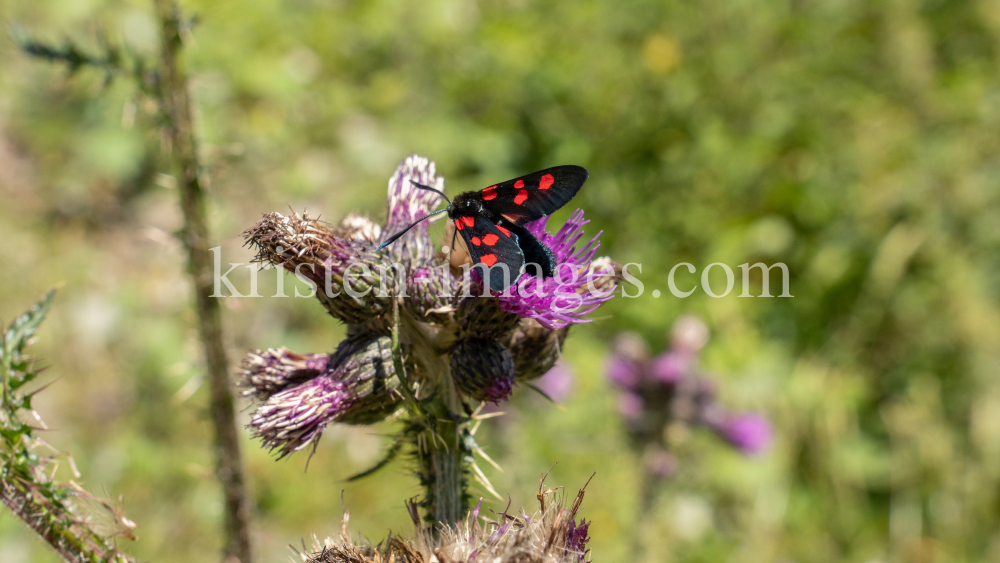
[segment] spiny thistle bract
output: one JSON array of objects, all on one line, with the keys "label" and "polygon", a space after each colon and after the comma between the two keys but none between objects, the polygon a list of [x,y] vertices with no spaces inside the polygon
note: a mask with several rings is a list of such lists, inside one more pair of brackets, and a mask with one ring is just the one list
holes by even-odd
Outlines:
[{"label": "spiny thistle bract", "polygon": [[[525,227],[552,249],[557,261],[555,276],[539,280],[527,273],[506,293],[490,295],[467,267],[452,262],[431,240],[428,221],[419,223],[386,248],[378,251],[379,242],[434,210],[442,201],[440,194],[415,188],[414,182],[444,191],[444,182],[428,159],[413,155],[404,160],[389,181],[387,224],[383,227],[364,217],[352,214],[335,226],[310,217],[307,213],[286,215],[271,212],[243,235],[258,252],[258,260],[281,267],[310,282],[319,301],[333,317],[347,324],[349,337],[331,354],[300,355],[281,349],[252,352],[244,361],[241,377],[244,395],[261,402],[250,422],[255,435],[282,457],[315,443],[328,423],[371,424],[405,408],[410,415],[402,441],[419,450],[451,441],[463,458],[462,485],[472,452],[478,450],[466,424],[481,401],[499,402],[507,398],[517,384],[538,378],[554,366],[570,325],[587,321],[584,316],[612,297],[618,282],[616,267],[609,258],[595,258],[598,236],[580,245],[586,220],[578,209],[556,233],[546,232],[547,217]],[[440,464],[428,461],[418,472],[422,483],[429,488],[442,479]],[[445,431],[437,427],[442,420],[454,425]],[[452,524],[459,516],[452,510]]]}]

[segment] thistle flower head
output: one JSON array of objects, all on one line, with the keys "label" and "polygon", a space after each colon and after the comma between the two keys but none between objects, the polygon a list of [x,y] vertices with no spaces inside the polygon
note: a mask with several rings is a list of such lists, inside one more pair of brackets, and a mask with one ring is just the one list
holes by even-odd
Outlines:
[{"label": "thistle flower head", "polygon": [[513,360],[509,349],[494,340],[472,338],[459,341],[451,355],[451,369],[453,379],[456,385],[464,394],[477,400],[497,403],[507,398],[511,393],[516,382]]},{"label": "thistle flower head", "polygon": [[551,329],[561,328],[572,323],[590,322],[584,316],[612,297],[614,292],[614,284],[608,282],[616,277],[614,266],[608,260],[596,261],[594,257],[599,246],[600,232],[585,244],[577,246],[584,234],[583,228],[589,221],[584,220],[583,211],[578,209],[554,235],[546,231],[548,217],[526,224],[526,229],[552,250],[557,262],[553,277],[539,278],[526,271],[518,280],[516,292],[507,292],[497,297],[503,310],[513,313],[522,318],[532,318],[544,327]]},{"label": "thistle flower head", "polygon": [[667,451],[663,439],[664,429],[673,424],[698,425],[710,428],[733,446],[748,455],[756,455],[765,450],[770,442],[772,431],[766,419],[758,415],[733,415],[718,401],[714,383],[697,371],[698,352],[708,340],[708,328],[695,317],[684,316],[674,324],[670,340],[672,347],[652,360],[645,340],[633,333],[622,333],[615,338],[612,345],[612,353],[607,363],[606,375],[610,383],[623,390],[618,402],[618,409],[634,445],[647,451]]},{"label": "thistle flower head", "polygon": [[745,413],[728,416],[716,430],[735,447],[747,455],[754,456],[761,454],[769,448],[773,438],[773,431],[767,419],[755,413]]},{"label": "thistle flower head", "polygon": [[333,355],[297,355],[283,349],[253,352],[245,359],[240,376],[242,386],[250,388],[243,394],[254,397],[262,403],[252,416],[250,425],[256,437],[262,437],[265,447],[278,451],[280,458],[302,449],[315,441],[330,422],[369,424],[383,419],[397,409],[402,398],[396,389],[398,382],[394,375],[389,339],[385,337],[370,339],[364,335],[345,340]]},{"label": "thistle flower head", "polygon": [[[435,192],[418,188],[413,184],[419,184],[444,191],[444,179],[436,175],[436,164],[423,156],[411,155],[405,159],[388,181],[388,203],[387,222],[382,232],[384,239],[404,229],[435,210],[442,203],[443,198]],[[402,261],[411,261],[415,263],[425,263],[433,260],[435,256],[434,246],[429,236],[429,223],[425,221],[418,224],[385,250],[393,262]]]},{"label": "thistle flower head", "polygon": [[243,376],[238,385],[246,388],[241,395],[246,397],[265,399],[288,388],[316,377],[325,370],[330,358],[329,354],[296,354],[284,348],[252,351],[243,360],[242,372]]},{"label": "thistle flower head", "polygon": [[298,552],[301,563],[383,563],[389,561],[408,563],[476,562],[501,563],[578,563],[589,559],[589,533],[593,522],[578,518],[584,494],[582,488],[571,503],[564,498],[549,499],[555,489],[538,491],[539,509],[530,514],[523,510],[516,513],[505,510],[497,514],[500,521],[481,523],[480,504],[466,514],[464,520],[450,526],[440,526],[437,535],[422,531],[412,540],[391,537],[374,545],[367,543],[356,544],[347,530],[349,513],[345,512],[339,538],[317,539],[310,553]]},{"label": "thistle flower head", "polygon": [[[345,351],[344,347],[383,342],[393,324],[393,302],[399,300],[401,354],[406,359],[406,381],[424,400],[439,388],[458,389],[468,401],[501,401],[509,396],[517,381],[533,381],[550,370],[558,359],[569,325],[586,321],[585,316],[611,297],[619,278],[614,264],[608,258],[595,258],[598,236],[583,244],[583,212],[575,211],[565,225],[552,233],[546,231],[547,220],[536,221],[525,227],[551,248],[557,260],[556,276],[539,280],[526,274],[516,292],[485,297],[481,287],[453,272],[429,236],[429,221],[420,222],[383,250],[377,250],[380,243],[438,208],[444,199],[437,193],[415,187],[420,184],[444,191],[444,181],[430,160],[414,155],[405,159],[389,180],[387,218],[383,227],[364,216],[352,215],[333,225],[307,215],[270,213],[244,234],[248,243],[256,248],[259,260],[284,268],[313,284],[316,297],[333,317],[347,324],[351,338],[333,354],[298,355],[283,349],[251,353],[245,361],[242,376],[247,396],[261,402],[250,425],[264,443],[284,456],[313,442],[330,422],[373,423],[391,414],[399,404],[400,394],[386,391],[397,380],[390,356],[364,348]],[[441,385],[449,376],[455,385]],[[364,370],[379,374],[361,376]]]}]

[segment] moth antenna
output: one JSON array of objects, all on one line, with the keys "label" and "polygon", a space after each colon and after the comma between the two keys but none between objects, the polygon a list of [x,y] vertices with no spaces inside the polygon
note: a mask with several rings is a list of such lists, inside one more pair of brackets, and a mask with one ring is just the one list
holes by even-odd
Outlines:
[{"label": "moth antenna", "polygon": [[452,201],[446,194],[441,191],[434,188],[417,183],[411,180],[411,184],[421,189],[436,192],[447,200],[450,207]]},{"label": "moth antenna", "polygon": [[396,240],[419,223],[432,216],[447,212],[449,209],[443,209],[429,214],[419,219],[408,226],[404,229],[391,236],[391,237],[380,245],[375,251],[379,251]]}]

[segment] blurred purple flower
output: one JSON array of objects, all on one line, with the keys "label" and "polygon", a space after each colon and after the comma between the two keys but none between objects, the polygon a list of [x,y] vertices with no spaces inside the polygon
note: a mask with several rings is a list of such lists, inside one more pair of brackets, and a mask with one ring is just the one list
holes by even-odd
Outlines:
[{"label": "blurred purple flower", "polygon": [[630,390],[637,388],[643,379],[649,355],[648,345],[638,334],[626,332],[616,336],[612,344],[612,353],[608,360],[606,368],[606,374],[609,381],[621,389]]},{"label": "blurred purple flower", "polygon": [[671,384],[679,382],[692,368],[696,360],[693,355],[684,351],[669,351],[655,358],[652,364],[650,370],[652,376],[657,380],[663,383]]},{"label": "blurred purple flower", "polygon": [[573,376],[571,372],[564,363],[560,361],[540,378],[534,381],[534,385],[554,401],[559,402],[567,398],[573,390]]},{"label": "blurred purple flower", "polygon": [[642,366],[630,359],[619,355],[612,355],[607,362],[606,372],[608,380],[618,387],[624,389],[631,389],[636,387],[640,382],[642,375]]},{"label": "blurred purple flower", "polygon": [[682,316],[675,322],[670,335],[670,349],[651,360],[647,343],[635,333],[625,332],[616,336],[612,344],[612,352],[607,362],[606,375],[608,381],[623,391],[618,400],[618,409],[634,448],[642,453],[646,471],[654,477],[663,478],[673,474],[676,469],[677,460],[666,441],[665,430],[674,425],[685,427],[701,426],[715,431],[735,448],[748,455],[757,455],[766,450],[772,439],[772,428],[763,416],[752,414],[736,415],[719,402],[713,381],[697,371],[698,355],[708,340],[709,331],[703,322],[692,316]]},{"label": "blurred purple flower", "polygon": [[764,452],[769,448],[773,438],[773,430],[768,420],[759,414],[751,413],[736,415],[731,415],[721,424],[718,430],[722,436],[734,446],[747,455],[755,456]]},{"label": "blurred purple flower", "polygon": [[634,420],[638,419],[642,412],[644,407],[644,403],[642,397],[634,393],[627,392],[620,395],[618,402],[618,410],[621,416],[627,420]]}]

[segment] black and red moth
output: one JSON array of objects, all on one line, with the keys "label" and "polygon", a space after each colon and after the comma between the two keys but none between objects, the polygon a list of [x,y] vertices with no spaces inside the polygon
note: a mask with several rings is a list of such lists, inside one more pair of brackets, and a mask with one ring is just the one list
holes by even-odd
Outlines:
[{"label": "black and red moth", "polygon": [[530,233],[524,225],[554,212],[570,201],[577,193],[589,176],[587,169],[570,164],[546,169],[488,187],[482,190],[461,193],[452,200],[436,189],[414,183],[418,188],[438,192],[449,201],[448,207],[425,216],[389,238],[379,246],[378,251],[395,241],[416,224],[431,216],[446,212],[463,238],[475,264],[491,268],[498,263],[506,265],[509,275],[505,277],[499,269],[492,270],[489,277],[490,289],[497,292],[503,292],[520,277],[528,265],[533,265],[535,277],[553,277],[556,265],[555,257],[552,250]]}]

